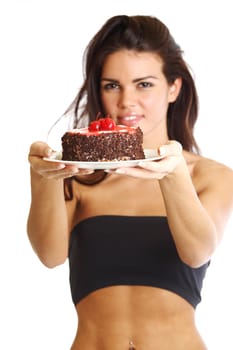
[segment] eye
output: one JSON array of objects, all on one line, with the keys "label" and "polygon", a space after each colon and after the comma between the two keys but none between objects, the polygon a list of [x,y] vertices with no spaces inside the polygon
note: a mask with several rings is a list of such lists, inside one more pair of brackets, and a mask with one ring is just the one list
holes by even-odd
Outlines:
[{"label": "eye", "polygon": [[119,89],[119,84],[115,82],[110,82],[112,83],[109,83],[102,85],[102,88],[105,90],[114,90]]},{"label": "eye", "polygon": [[141,82],[137,85],[142,88],[149,88],[153,86],[154,85],[150,82],[144,81]]}]

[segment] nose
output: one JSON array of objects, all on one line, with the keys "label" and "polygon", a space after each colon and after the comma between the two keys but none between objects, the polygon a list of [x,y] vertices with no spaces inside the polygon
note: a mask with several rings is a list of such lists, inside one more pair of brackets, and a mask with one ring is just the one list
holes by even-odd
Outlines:
[{"label": "nose", "polygon": [[130,107],[134,107],[136,104],[136,99],[135,92],[131,89],[122,89],[120,93],[118,104],[119,107],[125,109]]}]

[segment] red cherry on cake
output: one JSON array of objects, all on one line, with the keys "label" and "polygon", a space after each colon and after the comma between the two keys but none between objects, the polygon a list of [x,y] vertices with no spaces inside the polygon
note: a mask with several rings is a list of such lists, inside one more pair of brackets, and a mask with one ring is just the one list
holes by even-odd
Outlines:
[{"label": "red cherry on cake", "polygon": [[106,131],[110,130],[114,130],[116,126],[115,122],[114,121],[111,117],[107,117],[105,118],[101,118],[97,121],[100,123],[100,130],[106,130]]},{"label": "red cherry on cake", "polygon": [[89,131],[99,131],[100,129],[100,124],[99,120],[94,120],[96,121],[92,121],[89,126],[89,128],[88,126]]},{"label": "red cherry on cake", "polygon": [[101,131],[108,131],[115,130],[116,126],[115,122],[114,121],[111,117],[107,117],[103,118],[100,118],[94,121],[90,122],[88,129],[88,130],[92,132]]}]

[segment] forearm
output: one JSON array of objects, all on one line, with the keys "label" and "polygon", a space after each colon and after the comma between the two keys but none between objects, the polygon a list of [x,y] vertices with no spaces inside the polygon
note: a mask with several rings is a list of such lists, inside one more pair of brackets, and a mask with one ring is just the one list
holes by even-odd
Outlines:
[{"label": "forearm", "polygon": [[215,226],[208,213],[200,201],[193,185],[185,160],[183,160],[177,167],[174,172],[169,174],[159,181],[166,208],[169,225],[180,257],[189,265],[196,267],[202,264],[208,260],[213,252],[217,244],[217,235]]},{"label": "forearm", "polygon": [[27,226],[27,230],[30,241],[35,251],[44,264],[51,267],[63,262],[66,258],[68,249],[68,223],[66,207],[63,188],[63,179],[55,180],[44,179],[43,177],[31,170],[31,205],[28,218]]}]

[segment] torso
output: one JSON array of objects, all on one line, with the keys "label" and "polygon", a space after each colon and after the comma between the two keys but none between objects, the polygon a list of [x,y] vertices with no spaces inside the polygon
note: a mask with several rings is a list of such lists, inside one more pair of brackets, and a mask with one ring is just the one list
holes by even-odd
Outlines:
[{"label": "torso", "polygon": [[72,350],[110,350],[128,350],[130,341],[132,341],[136,350],[153,350],[157,349],[164,350],[204,350],[206,348],[195,327],[194,310],[188,303],[178,296],[170,292],[156,288],[137,286],[119,286],[115,287],[108,287],[94,292],[85,298],[77,305],[77,309],[79,320],[79,327],[77,335],[73,345]]},{"label": "torso", "polygon": [[[103,288],[91,293],[80,301],[76,307],[78,315],[78,332],[71,350],[130,350],[129,342],[133,341],[136,350],[171,350],[203,350],[207,349],[200,337],[195,325],[194,308],[185,300],[179,296],[169,291],[153,287],[137,286],[116,286]],[[154,180],[147,180],[135,179],[124,176],[114,175],[108,175],[104,181],[94,186],[87,186],[74,183],[74,190],[78,204],[72,220],[71,227],[90,216],[107,215],[122,215],[167,216],[158,182]],[[198,170],[198,162],[206,162],[202,158],[185,152],[185,156],[197,193],[202,192],[208,182],[207,175],[203,177]],[[210,161],[206,160],[207,168]]]}]

